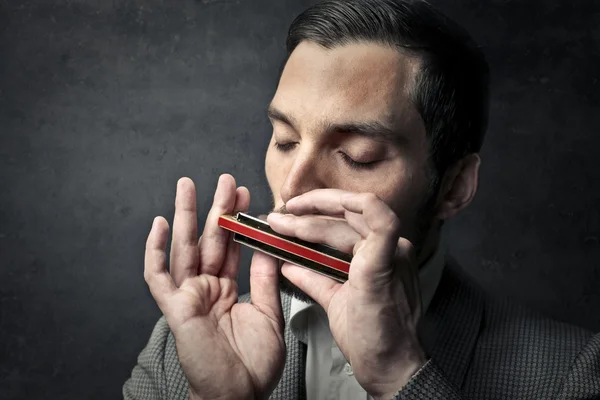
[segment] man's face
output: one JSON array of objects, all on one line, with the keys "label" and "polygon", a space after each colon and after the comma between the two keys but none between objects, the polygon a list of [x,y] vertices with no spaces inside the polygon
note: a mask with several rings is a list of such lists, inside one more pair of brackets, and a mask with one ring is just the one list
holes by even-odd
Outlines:
[{"label": "man's face", "polygon": [[273,126],[273,133],[266,155],[265,166],[267,179],[273,196],[273,211],[285,212],[284,204],[292,198],[314,189],[333,188],[356,192],[368,192],[376,194],[392,208],[400,219],[403,229],[402,235],[412,241],[418,248],[424,226],[429,226],[430,213],[424,212],[423,206],[428,197],[429,182],[427,173],[428,147],[424,124],[409,100],[409,95],[418,66],[418,60],[401,55],[397,50],[372,43],[345,45],[328,50],[312,42],[301,42],[291,55],[285,67],[269,110],[269,116]]}]

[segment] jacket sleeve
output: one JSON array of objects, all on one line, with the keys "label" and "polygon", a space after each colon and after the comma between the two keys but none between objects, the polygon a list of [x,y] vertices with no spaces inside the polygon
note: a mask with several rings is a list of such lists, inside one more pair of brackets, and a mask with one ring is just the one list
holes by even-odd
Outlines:
[{"label": "jacket sleeve", "polygon": [[157,400],[188,399],[187,383],[177,356],[175,342],[166,320],[163,315],[158,321],[145,348],[141,352],[138,357],[137,362],[132,371],[131,376],[124,384],[122,393],[125,400]]},{"label": "jacket sleeve", "polygon": [[444,374],[442,370],[438,367],[433,359],[429,359],[426,363],[409,381],[400,391],[396,393],[392,400],[415,400],[419,399],[438,400],[461,400],[462,398],[457,389]]},{"label": "jacket sleeve", "polygon": [[[569,372],[566,376],[557,396],[552,398],[559,400],[585,400],[600,399],[600,334],[595,334],[582,349],[572,365]],[[431,358],[391,400],[410,400],[423,399],[440,400],[444,399],[459,400],[464,398],[460,393],[459,389],[455,387]]]}]

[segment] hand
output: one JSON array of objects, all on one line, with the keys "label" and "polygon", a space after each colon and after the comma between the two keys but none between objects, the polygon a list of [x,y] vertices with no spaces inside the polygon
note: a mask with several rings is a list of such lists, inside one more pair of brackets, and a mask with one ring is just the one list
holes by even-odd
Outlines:
[{"label": "hand", "polygon": [[[334,189],[317,189],[299,196],[286,203],[286,208],[292,215],[270,214],[267,220],[275,231],[309,241],[326,244],[353,255],[348,281],[343,284],[304,268],[285,262],[282,267],[282,274],[322,306],[327,313],[333,337],[353,369],[357,381],[374,398],[390,399],[425,364],[426,357],[417,336],[416,329],[421,313],[421,303],[413,248],[409,241],[400,237],[400,222],[394,212],[381,200],[371,193],[357,194]],[[319,213],[326,216],[309,215]]]},{"label": "hand", "polygon": [[278,264],[276,259],[259,252],[254,253],[250,272],[252,304],[237,303],[238,293],[237,281],[240,253],[239,244],[230,240],[230,233],[217,225],[219,216],[239,211],[247,212],[251,196],[245,187],[237,187],[232,175],[221,175],[212,207],[208,215],[203,234],[197,241],[196,191],[193,183],[188,177],[178,180],[169,273],[167,269],[165,251],[169,230],[168,222],[160,216],[155,219],[146,244],[144,277],[154,298],[165,317],[174,336],[179,359],[189,384],[190,399],[260,399],[268,397],[281,377],[285,359],[284,324],[278,285]]}]

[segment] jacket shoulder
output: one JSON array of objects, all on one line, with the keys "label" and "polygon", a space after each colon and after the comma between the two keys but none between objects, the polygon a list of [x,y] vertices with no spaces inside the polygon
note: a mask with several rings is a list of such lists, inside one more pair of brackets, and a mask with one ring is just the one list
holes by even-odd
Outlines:
[{"label": "jacket shoulder", "polygon": [[577,360],[593,337],[593,333],[583,328],[553,319],[508,298],[484,294],[485,303],[481,329],[474,353],[467,384],[481,398],[492,398],[500,392],[507,398],[519,399],[542,398],[555,398],[564,384]]}]

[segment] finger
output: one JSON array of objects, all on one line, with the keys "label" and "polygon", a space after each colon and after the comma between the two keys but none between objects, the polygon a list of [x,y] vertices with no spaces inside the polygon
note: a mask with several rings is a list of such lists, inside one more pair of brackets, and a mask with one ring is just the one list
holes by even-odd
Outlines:
[{"label": "finger", "polygon": [[279,281],[278,260],[275,258],[259,251],[255,251],[252,258],[250,270],[250,292],[252,304],[263,313],[282,327],[284,323],[279,288]]},{"label": "finger", "polygon": [[217,276],[222,266],[225,258],[230,237],[229,231],[218,226],[218,220],[221,215],[232,213],[235,205],[236,197],[236,183],[234,177],[228,174],[222,174],[219,179],[212,206],[207,217],[206,222],[200,243],[200,258],[199,273],[213,275]]},{"label": "finger", "polygon": [[341,203],[348,210],[362,215],[366,224],[371,231],[354,255],[351,266],[349,276],[350,286],[368,291],[375,292],[390,284],[394,279],[395,273],[393,263],[399,236],[400,223],[395,213],[380,199],[376,195],[369,193],[351,194],[342,196]]},{"label": "finger", "polygon": [[152,295],[160,309],[165,315],[166,307],[166,300],[177,288],[173,279],[167,270],[166,259],[166,245],[168,240],[169,228],[168,222],[163,217],[156,217],[154,221],[146,242],[144,268],[144,278],[148,285]]},{"label": "finger", "polygon": [[[228,240],[228,244],[226,256],[221,270],[218,276],[237,280],[239,271],[240,251],[240,244],[231,240],[231,236],[234,233],[230,233],[230,236]],[[242,212],[247,212],[250,202],[250,194],[247,188],[242,186],[236,189],[236,202],[233,213]]]},{"label": "finger", "polygon": [[370,230],[380,234],[384,234],[394,236],[393,241],[393,247],[395,248],[397,240],[399,236],[400,227],[400,223],[394,211],[382,200],[374,194],[370,193],[343,193],[340,198],[340,203],[346,210],[363,215],[365,223]]},{"label": "finger", "polygon": [[369,229],[362,218],[361,212],[354,212],[347,209],[342,203],[342,198],[347,195],[353,195],[356,193],[335,189],[316,189],[296,197],[290,200],[286,203],[286,209],[292,214],[298,216],[310,214],[319,214],[342,217],[349,223],[352,228],[364,237],[368,235]]},{"label": "finger", "polygon": [[411,242],[402,237],[398,240],[394,265],[395,269],[401,280],[405,295],[410,307],[411,313],[418,319],[420,316],[422,308],[422,300],[420,290],[419,279],[414,248]]},{"label": "finger", "polygon": [[302,267],[286,262],[282,266],[281,272],[287,279],[323,307],[327,313],[331,299],[336,292],[341,288],[342,284],[332,279]]},{"label": "finger", "polygon": [[362,214],[356,213],[346,210],[345,219],[349,226],[353,229],[360,234],[361,237],[365,238],[370,234],[370,230],[366,223]]},{"label": "finger", "polygon": [[395,253],[399,236],[400,228],[400,222],[393,210],[384,202],[375,195],[370,193],[362,193],[360,194],[346,194],[341,197],[341,204],[349,211],[361,214],[365,223],[370,231],[367,237],[367,243],[364,247],[376,253],[372,255],[376,257],[374,265],[379,265],[383,266],[383,263],[388,262]]},{"label": "finger", "polygon": [[320,243],[325,244],[347,253],[352,253],[353,247],[357,241],[361,239],[361,235],[355,230],[344,220],[324,218],[317,216],[307,215],[301,216],[287,215],[276,213],[272,213],[267,216],[267,221],[274,230],[281,234],[294,237],[314,243]]},{"label": "finger", "polygon": [[345,209],[341,204],[340,200],[343,195],[350,192],[337,189],[316,189],[291,199],[285,204],[287,210],[294,215],[317,214],[322,214],[332,216],[344,216]]},{"label": "finger", "polygon": [[185,178],[178,179],[175,203],[175,212],[173,226],[173,235],[171,247],[170,262],[170,270],[175,283],[178,287],[182,284],[184,280],[198,274],[198,269],[199,257],[196,242],[198,236],[197,231],[196,190],[193,181],[189,178]]}]

